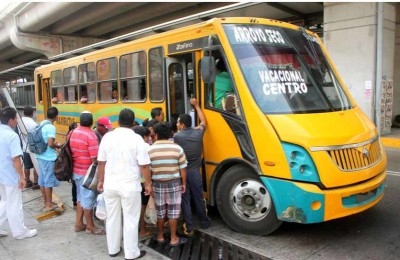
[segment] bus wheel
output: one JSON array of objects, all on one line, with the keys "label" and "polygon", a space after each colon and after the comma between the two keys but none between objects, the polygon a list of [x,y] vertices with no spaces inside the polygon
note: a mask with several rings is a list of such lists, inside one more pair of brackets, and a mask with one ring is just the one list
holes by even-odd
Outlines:
[{"label": "bus wheel", "polygon": [[236,232],[258,235],[266,235],[274,231],[283,223],[277,219],[275,208],[268,191],[255,174],[252,174],[248,168],[241,166],[235,166],[227,170],[227,171],[221,178],[217,187],[216,199],[220,215],[228,226]]}]

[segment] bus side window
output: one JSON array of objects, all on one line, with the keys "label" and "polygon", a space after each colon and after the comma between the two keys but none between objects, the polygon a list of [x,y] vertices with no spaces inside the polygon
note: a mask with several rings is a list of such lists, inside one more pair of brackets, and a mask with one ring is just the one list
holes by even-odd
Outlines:
[{"label": "bus side window", "polygon": [[115,97],[113,97],[113,91],[118,93],[117,78],[117,59],[113,57],[108,59],[99,60],[96,65],[97,72],[98,88],[99,101],[106,102],[118,102],[118,95]]},{"label": "bus side window", "polygon": [[93,62],[89,63],[79,65],[78,69],[79,89],[80,93],[79,94],[80,102],[83,103],[94,103],[96,99],[96,93],[95,76],[94,78],[95,70],[95,66]]},{"label": "bus side window", "polygon": [[163,62],[164,56],[162,47],[156,47],[158,48],[153,48],[149,50],[149,76],[150,74],[149,81],[149,94],[151,102],[159,102],[163,100],[165,95],[164,90],[165,89],[164,84],[164,75]]},{"label": "bus side window", "polygon": [[139,52],[137,52],[121,56],[120,61],[121,98],[120,96],[121,100],[126,102],[133,101],[144,101],[146,96],[146,87],[145,83],[146,73],[146,65],[147,61],[146,58],[146,54],[143,50]]}]

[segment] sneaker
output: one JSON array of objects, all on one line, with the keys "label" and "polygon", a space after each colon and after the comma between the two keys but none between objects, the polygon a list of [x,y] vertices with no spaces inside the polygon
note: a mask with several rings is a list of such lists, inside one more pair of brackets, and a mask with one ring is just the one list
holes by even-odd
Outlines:
[{"label": "sneaker", "polygon": [[7,236],[8,234],[9,233],[5,230],[0,229],[0,237]]},{"label": "sneaker", "polygon": [[34,237],[36,234],[37,236],[37,230],[35,229],[30,229],[32,230],[28,230],[23,234],[15,237],[15,239],[21,240],[22,239]]},{"label": "sneaker", "polygon": [[38,183],[33,183],[32,186],[32,190],[36,190],[40,189],[40,185],[39,187]]}]

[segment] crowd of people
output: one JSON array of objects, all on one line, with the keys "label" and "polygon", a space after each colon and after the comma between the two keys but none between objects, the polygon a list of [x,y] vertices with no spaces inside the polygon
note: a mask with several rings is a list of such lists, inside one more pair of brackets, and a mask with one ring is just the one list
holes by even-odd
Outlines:
[{"label": "crowd of people", "polygon": [[[80,122],[71,124],[67,135],[73,160],[72,197],[76,211],[75,232],[85,231],[88,235],[106,235],[109,256],[116,257],[123,248],[126,259],[139,259],[147,253],[138,247],[139,237],[151,235],[144,220],[144,213],[150,197],[154,203],[157,218],[155,239],[160,243],[169,243],[171,247],[186,243],[188,236],[192,236],[195,228],[192,213],[193,204],[201,228],[208,228],[210,224],[203,195],[202,180],[200,170],[202,158],[202,140],[206,125],[205,117],[195,98],[190,100],[201,122],[197,127],[192,127],[193,120],[189,114],[175,115],[170,122],[164,122],[165,117],[161,107],[154,108],[151,112],[151,119],[144,121],[142,125],[138,125],[133,110],[126,108],[119,112],[118,127],[114,129],[108,117],[99,117],[95,123],[92,112],[85,111],[80,114]],[[50,107],[46,114],[46,119],[41,122],[43,137],[48,146],[44,153],[36,155],[39,172],[33,171],[33,182],[30,178],[31,169],[34,168],[26,148],[26,142],[20,145],[21,140],[15,130],[17,126],[17,111],[9,106],[0,110],[0,151],[5,155],[0,161],[5,167],[0,168],[0,236],[8,234],[1,228],[7,219],[14,237],[20,239],[35,236],[38,230],[28,230],[23,223],[22,198],[21,188],[40,189],[43,199],[43,212],[60,210],[52,200],[53,188],[60,185],[53,172],[54,162],[57,156],[57,149],[62,146],[56,139],[56,130],[53,122],[57,119],[58,111],[56,107]],[[107,215],[105,230],[95,225],[93,211],[98,193],[103,193]],[[93,164],[98,166],[98,180],[97,191],[83,188],[83,180],[88,170]],[[33,108],[26,107],[22,119],[28,131],[38,126],[32,117]],[[165,226],[169,228],[170,237],[164,237]],[[183,233],[178,235],[178,228],[182,224]]]}]

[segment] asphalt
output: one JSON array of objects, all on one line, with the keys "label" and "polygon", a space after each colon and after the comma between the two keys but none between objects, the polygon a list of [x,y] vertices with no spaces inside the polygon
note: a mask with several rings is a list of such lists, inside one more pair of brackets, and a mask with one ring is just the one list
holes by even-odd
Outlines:
[{"label": "asphalt", "polygon": [[[8,231],[9,235],[5,237],[0,237],[0,260],[16,259],[14,260],[25,259],[33,260],[40,259],[55,259],[59,260],[70,259],[124,259],[124,255],[122,251],[117,257],[112,258],[108,256],[106,236],[90,235],[83,232],[74,232],[75,214],[71,197],[71,183],[66,182],[62,182],[59,187],[54,188],[53,193],[53,201],[62,206],[64,210],[61,214],[54,212],[42,213],[43,201],[41,195],[40,190],[23,189],[23,205],[25,224],[28,228],[35,228],[39,231],[35,237],[22,240],[15,240],[12,236],[7,222],[4,228]],[[147,254],[142,259],[169,259],[143,244],[141,242],[138,247],[142,250],[146,250]],[[97,226],[104,227],[104,222],[96,221]]]}]

